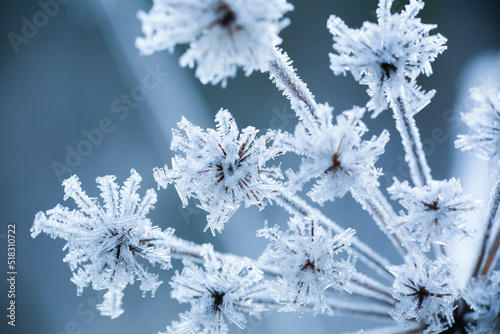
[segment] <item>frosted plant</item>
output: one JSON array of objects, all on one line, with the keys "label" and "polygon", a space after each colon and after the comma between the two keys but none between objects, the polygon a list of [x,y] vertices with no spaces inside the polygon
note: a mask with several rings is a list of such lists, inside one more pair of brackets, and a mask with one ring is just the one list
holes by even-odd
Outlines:
[{"label": "frosted plant", "polygon": [[258,231],[258,235],[266,238],[271,242],[259,259],[260,263],[275,265],[279,268],[282,275],[274,284],[274,288],[277,301],[285,306],[281,310],[288,311],[296,311],[311,303],[315,313],[323,312],[329,308],[325,296],[325,291],[330,287],[336,290],[346,290],[351,293],[348,284],[355,269],[351,261],[340,258],[338,254],[347,250],[351,243],[350,239],[356,232],[352,229],[347,229],[343,233],[335,235],[318,224],[317,220],[309,217],[305,219],[293,216],[288,223],[288,230],[284,232],[277,225],[271,228],[267,227]]},{"label": "frosted plant", "polygon": [[481,158],[488,160],[492,159],[496,165],[500,161],[498,156],[500,144],[500,91],[493,87],[476,87],[471,89],[471,97],[476,101],[476,107],[471,111],[462,115],[463,121],[467,124],[470,129],[469,135],[459,135],[459,139],[456,142],[456,146],[464,151],[469,151],[474,153]]},{"label": "frosted plant", "polygon": [[411,175],[416,185],[421,186],[431,179],[429,167],[426,162],[417,128],[413,116],[429,103],[435,92],[423,93],[415,82],[417,77],[421,72],[428,76],[432,73],[431,62],[446,49],[445,45],[446,39],[439,34],[430,36],[429,32],[434,29],[435,25],[423,24],[416,16],[424,5],[423,0],[411,0],[402,12],[391,14],[392,0],[381,0],[377,10],[378,24],[367,22],[358,30],[351,29],[339,18],[333,15],[329,19],[328,26],[334,38],[334,49],[340,54],[330,54],[331,68],[336,75],[345,74],[348,69],[357,81],[368,86],[368,94],[372,97],[366,107],[374,111],[373,118],[387,108],[388,103],[394,111],[396,126],[402,137],[406,152],[406,160],[409,164]]},{"label": "frosted plant", "polygon": [[500,332],[500,271],[494,271],[488,279],[484,277],[477,279],[473,279],[469,284],[463,293],[464,297],[472,311],[472,317],[475,321],[467,327],[467,332],[471,334],[487,334],[495,332]]},{"label": "frosted plant", "polygon": [[374,110],[374,117],[387,108],[387,102],[398,96],[403,87],[406,93],[423,100],[426,105],[433,92],[424,96],[415,85],[415,80],[420,73],[429,76],[432,72],[431,62],[446,49],[445,45],[446,39],[439,34],[430,36],[430,31],[436,28],[436,25],[424,24],[416,16],[425,4],[420,0],[412,0],[401,13],[390,14],[393,0],[381,0],[377,12],[378,23],[365,22],[361,28],[356,30],[348,28],[342,20],[335,15],[329,16],[328,27],[334,38],[334,48],[339,54],[330,54],[331,68],[336,75],[350,71],[355,79],[362,84],[369,86],[368,93],[371,98],[367,105],[370,110]]},{"label": "frosted plant", "polygon": [[221,233],[225,223],[244,200],[246,206],[257,205],[261,209],[266,205],[266,201],[273,196],[273,192],[278,184],[276,179],[282,177],[280,168],[275,166],[265,167],[268,161],[283,153],[282,149],[275,146],[266,146],[274,138],[274,132],[269,131],[261,137],[257,137],[258,130],[252,127],[248,127],[239,132],[237,125],[230,113],[226,110],[220,109],[215,118],[218,128],[205,130],[189,122],[184,118],[178,123],[179,129],[185,131],[186,137],[174,128],[171,149],[185,153],[184,157],[177,155],[172,159],[172,169],[155,169],[155,179],[161,187],[166,188],[168,184],[173,182],[185,207],[188,203],[188,199],[192,197],[197,198],[200,202],[200,207],[210,213],[207,217],[208,223],[205,230],[210,228],[213,234],[217,231]]},{"label": "frosted plant", "polygon": [[167,49],[172,53],[175,46],[179,44],[189,44],[189,48],[180,59],[180,64],[192,68],[196,65],[196,75],[203,84],[209,83],[217,84],[221,82],[224,87],[228,77],[235,77],[238,67],[242,67],[248,77],[254,70],[267,70],[270,61],[274,59],[274,47],[281,43],[278,33],[289,24],[289,20],[283,18],[284,14],[294,8],[285,0],[255,0],[250,2],[243,0],[155,0],[151,11],[147,13],[140,11],[138,16],[142,22],[142,27],[145,37],[137,39],[136,44],[143,54],[151,54],[156,51]]},{"label": "frosted plant", "polygon": [[162,269],[170,269],[170,250],[167,244],[173,233],[172,229],[162,231],[151,223],[146,216],[156,202],[155,190],[149,189],[142,201],[137,193],[142,178],[135,170],[131,170],[131,175],[120,189],[115,182],[115,176],[110,175],[96,178],[104,203],[104,207],[97,202],[97,198],[88,197],[81,188],[78,177],[74,175],[63,182],[65,193],[64,199],[72,198],[78,206],[79,210],[71,210],[60,205],[45,213],[39,212],[31,229],[32,237],[36,237],[42,231],[54,238],[58,237],[68,240],[64,248],[69,250],[64,260],[74,273],[72,280],[77,286],[78,295],[91,283],[94,290],[107,289],[103,303],[97,306],[101,314],[115,318],[122,314],[121,304],[124,288],[136,279],[141,281],[141,290],[145,293],[150,291],[153,295],[162,282],[158,280],[158,275],[149,273],[136,259],[138,255],[153,264],[159,263]]},{"label": "frosted plant", "polygon": [[174,321],[171,327],[166,328],[168,333],[228,333],[228,327],[225,319],[244,330],[246,320],[245,314],[259,316],[265,309],[264,305],[255,302],[253,298],[264,296],[263,292],[267,289],[262,285],[263,275],[262,271],[253,265],[249,259],[240,259],[229,256],[217,258],[208,246],[204,255],[205,261],[202,267],[191,262],[186,264],[180,275],[177,271],[171,282],[172,289],[172,297],[183,303],[191,303],[191,310],[180,315],[181,321]]},{"label": "frosted plant", "polygon": [[438,333],[451,326],[454,322],[453,313],[455,307],[454,304],[459,295],[457,284],[453,280],[450,275],[450,260],[445,258],[439,258],[436,260],[432,261],[421,255],[417,253],[406,257],[405,264],[397,267],[391,267],[390,270],[395,276],[395,280],[393,286],[393,297],[399,301],[391,312],[392,317],[400,324],[407,328],[410,324],[409,319],[425,322],[428,326],[424,333]]},{"label": "frosted plant", "polygon": [[[162,232],[145,217],[156,200],[154,190],[148,190],[142,202],[136,192],[141,178],[134,172],[119,191],[112,175],[97,179],[104,201],[103,207],[83,192],[76,176],[64,181],[66,197],[73,197],[80,209],[72,211],[61,206],[37,215],[32,230],[33,238],[41,232],[67,240],[65,261],[70,263],[79,292],[90,284],[97,290],[108,289],[104,303],[98,306],[102,314],[117,317],[122,311],[120,305],[125,286],[139,278],[142,290],[154,292],[161,282],[136,260],[139,256],[168,270],[171,259],[182,260],[184,267],[171,281],[172,298],[192,306],[167,328],[168,333],[227,333],[232,325],[244,329],[248,316],[270,311],[356,316],[391,323],[365,332],[373,334],[450,333],[496,333],[500,327],[500,274],[494,269],[500,255],[500,166],[497,152],[499,145],[499,92],[490,87],[471,90],[478,107],[463,116],[471,132],[458,138],[457,146],[489,160],[491,195],[483,226],[472,226],[467,214],[478,208],[478,201],[463,193],[460,181],[453,178],[441,181],[433,180],[422,146],[415,117],[430,101],[435,91],[424,92],[417,84],[418,75],[432,73],[431,62],[446,49],[444,36],[429,34],[437,26],[421,23],[417,15],[423,7],[423,0],[413,0],[400,12],[391,13],[392,0],[379,0],[376,23],[366,22],[358,29],[351,29],[333,14],[327,22],[333,37],[335,54],[330,55],[331,68],[336,75],[351,72],[358,83],[368,86],[369,102],[363,107],[355,107],[337,115],[334,125],[331,105],[318,102],[298,75],[288,54],[277,47],[281,42],[278,33],[290,22],[282,16],[293,8],[284,0],[255,1],[233,0],[155,0],[150,13],[138,12],[145,36],[137,39],[136,44],[144,55],[168,48],[171,53],[176,45],[189,44],[180,62],[182,66],[196,67],[196,75],[202,83],[223,84],[241,67],[247,75],[257,70],[268,73],[270,79],[289,100],[298,120],[294,133],[268,131],[260,136],[253,126],[240,131],[230,113],[222,109],[216,114],[216,129],[202,129],[183,118],[173,133],[171,148],[174,152],[171,167],[155,168],[152,174],[161,188],[173,184],[185,207],[191,198],[199,201],[199,207],[208,212],[206,230],[222,233],[225,224],[242,204],[267,208],[267,204],[277,205],[291,215],[286,229],[277,222],[256,232],[270,242],[258,261],[232,254],[217,253],[210,245],[200,245],[174,237],[170,228]],[[387,129],[369,139],[362,138],[369,130],[362,118],[368,109],[374,118],[387,107],[391,107],[410,171],[410,180],[396,181],[388,190],[390,198],[380,188],[378,178],[382,171],[374,166],[390,137]],[[355,199],[387,237],[402,258],[393,263],[358,238],[352,228],[341,226],[316,207],[348,193]],[[445,247],[453,237],[467,235],[472,228],[478,245],[455,271],[447,253],[454,251]],[[290,151],[302,157],[300,164],[289,169],[283,182],[280,166],[269,166],[271,160]],[[316,182],[308,194],[314,205],[303,199],[301,189],[312,180]],[[393,206],[400,204],[404,208],[398,216]]]},{"label": "frosted plant", "polygon": [[449,180],[439,181],[430,181],[428,185],[421,187],[412,188],[407,181],[401,182],[395,179],[393,184],[388,190],[393,199],[399,199],[402,206],[407,210],[406,214],[402,213],[399,221],[409,230],[411,238],[419,243],[423,251],[428,252],[431,244],[446,245],[453,236],[460,235],[469,235],[471,231],[466,225],[464,213],[473,211],[478,209],[479,202],[471,197],[462,194],[462,188],[459,180],[453,178]]},{"label": "frosted plant", "polygon": [[299,189],[304,182],[314,178],[318,179],[316,184],[308,194],[314,201],[322,205],[326,200],[332,200],[336,197],[343,197],[350,188],[357,185],[362,185],[366,188],[379,186],[377,179],[380,171],[375,168],[374,163],[384,151],[384,147],[389,139],[389,132],[384,130],[379,137],[373,136],[369,141],[360,139],[366,133],[367,128],[361,119],[366,109],[356,107],[337,116],[337,125],[332,125],[332,108],[327,105],[320,105],[318,109],[319,125],[318,133],[311,133],[300,123],[298,124],[293,137],[287,134],[282,135],[283,146],[287,147],[298,154],[305,157],[302,161],[298,175],[288,171],[290,189]]}]

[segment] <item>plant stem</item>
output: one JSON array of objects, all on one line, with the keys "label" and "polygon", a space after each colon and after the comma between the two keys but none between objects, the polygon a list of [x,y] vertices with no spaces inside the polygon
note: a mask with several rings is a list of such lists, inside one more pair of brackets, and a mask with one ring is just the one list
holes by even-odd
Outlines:
[{"label": "plant stem", "polygon": [[[496,218],[498,210],[500,203],[500,181],[498,181],[492,189],[491,201],[491,205],[486,226],[483,235],[480,252],[475,265],[472,275],[472,277],[477,277],[481,274],[483,274],[484,270],[488,271],[492,264],[496,254],[491,253],[498,251],[500,234],[500,231],[497,232],[497,236],[494,241],[490,248],[489,253],[488,250],[488,245],[491,238],[491,234],[496,221],[499,221]],[[488,252],[487,261],[483,264],[485,257]],[[488,262],[488,266],[486,268],[486,262]],[[495,242],[497,243],[495,251]]]},{"label": "plant stem", "polygon": [[430,172],[430,168],[427,163],[423,150],[419,132],[415,122],[407,107],[406,99],[402,88],[400,94],[395,98],[391,104],[391,106],[394,112],[393,116],[396,122],[396,127],[401,136],[406,155],[405,156],[405,160],[408,164],[412,180],[415,185],[420,187],[426,185],[432,178]]},{"label": "plant stem", "polygon": [[291,100],[291,104],[299,119],[302,121],[309,131],[315,132],[317,127],[316,123],[318,119],[317,112],[317,104],[314,97],[305,84],[296,73],[296,69],[290,64],[292,63],[287,54],[278,49],[276,51],[276,58],[271,62],[269,67],[270,77],[277,87],[286,96]]},{"label": "plant stem", "polygon": [[[336,299],[328,298],[327,303],[331,311],[326,313],[330,315],[345,315],[371,318],[379,321],[384,320],[392,320],[388,312],[391,308],[377,304],[369,303],[356,303],[343,301]],[[262,305],[269,309],[275,309],[280,310],[285,306],[277,304],[272,298],[266,297],[260,298],[253,298],[251,303]],[[312,304],[304,305],[304,310],[317,312],[315,311]]]},{"label": "plant stem", "polygon": [[496,232],[496,236],[492,243],[490,247],[485,261],[481,272],[481,275],[486,276],[490,275],[489,274],[493,269],[495,264],[500,256],[500,229]]},{"label": "plant stem", "polygon": [[407,254],[409,250],[406,245],[403,244],[403,240],[410,240],[410,239],[406,230],[397,227],[395,221],[397,216],[390,204],[379,188],[369,189],[365,187],[356,186],[351,188],[351,194],[356,201],[361,204],[362,208],[370,214],[379,228],[389,239],[403,258]]},{"label": "plant stem", "polygon": [[[356,272],[350,282],[351,286],[353,289],[354,293],[370,299],[378,305],[383,305],[391,307],[393,299],[389,289],[380,283],[360,273]],[[190,260],[202,264],[204,261],[204,254],[206,250],[203,245],[201,245],[175,237],[171,237],[168,243],[170,250],[170,254],[172,258],[183,260]],[[282,275],[276,266],[265,266],[256,264],[256,266],[262,270],[271,280]],[[222,253],[214,252],[215,257],[220,258],[226,256]],[[369,292],[363,290],[369,290]]]}]

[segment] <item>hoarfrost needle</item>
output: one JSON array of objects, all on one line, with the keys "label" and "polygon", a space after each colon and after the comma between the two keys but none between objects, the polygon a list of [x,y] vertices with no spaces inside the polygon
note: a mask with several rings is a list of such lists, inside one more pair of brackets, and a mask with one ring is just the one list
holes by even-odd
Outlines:
[{"label": "hoarfrost needle", "polygon": [[177,271],[171,282],[172,290],[172,297],[183,303],[191,303],[191,309],[180,316],[181,320],[173,322],[171,327],[167,327],[167,332],[180,334],[189,333],[228,333],[228,328],[225,318],[230,322],[237,325],[240,329],[244,329],[246,321],[245,313],[251,315],[259,317],[265,307],[253,301],[255,297],[264,296],[263,291],[267,290],[262,286],[263,272],[255,267],[250,260],[228,256],[221,258],[216,258],[209,247],[206,247],[205,261],[203,266],[187,262],[181,274]]},{"label": "hoarfrost needle", "polygon": [[101,314],[115,318],[122,314],[121,302],[124,288],[136,279],[141,281],[140,289],[153,294],[162,282],[158,280],[158,275],[149,273],[136,259],[136,254],[153,264],[159,263],[162,269],[170,269],[170,249],[167,242],[174,232],[171,228],[163,232],[146,217],[156,201],[156,194],[153,189],[149,189],[142,201],[137,193],[142,178],[135,170],[131,170],[131,175],[120,189],[115,182],[115,176],[111,175],[97,178],[104,204],[103,208],[95,198],[89,198],[81,188],[79,178],[75,175],[64,181],[65,194],[64,199],[72,198],[78,206],[79,210],[72,210],[59,205],[45,214],[41,211],[37,214],[31,231],[34,238],[42,231],[54,238],[58,237],[68,240],[64,248],[69,250],[64,260],[74,273],[72,280],[78,287],[77,291],[79,295],[91,283],[95,290],[107,289],[103,303],[98,305]]},{"label": "hoarfrost needle", "polygon": [[292,217],[288,223],[288,230],[282,231],[276,226],[259,230],[258,235],[266,238],[271,242],[259,259],[260,263],[275,265],[279,267],[282,274],[274,283],[274,290],[277,301],[285,306],[280,310],[287,311],[296,311],[311,303],[314,313],[323,312],[329,309],[324,293],[327,288],[331,287],[336,290],[344,290],[350,292],[348,284],[355,270],[352,261],[340,258],[339,253],[347,250],[351,243],[351,238],[356,232],[352,229],[347,229],[343,232],[336,235],[320,226],[316,219],[309,217],[305,219],[298,217]]},{"label": "hoarfrost needle", "polygon": [[247,207],[251,205],[257,205],[260,209],[264,207],[278,185],[278,179],[283,177],[280,168],[276,166],[267,167],[265,163],[283,153],[283,149],[273,145],[267,146],[274,137],[274,131],[269,131],[262,136],[257,137],[258,130],[252,127],[248,127],[239,132],[237,125],[230,113],[226,110],[221,109],[216,116],[217,128],[204,130],[188,121],[184,118],[178,123],[179,129],[184,131],[186,135],[181,134],[180,130],[174,129],[171,150],[184,152],[185,156],[176,155],[172,160],[172,168],[154,169],[154,176],[160,187],[166,188],[168,184],[174,183],[184,206],[188,204],[188,199],[192,197],[200,201],[200,207],[209,213],[207,217],[208,223],[205,230],[210,228],[213,235],[217,231],[221,234],[225,223],[240,205],[244,201]]},{"label": "hoarfrost needle", "polygon": [[385,145],[389,139],[389,132],[384,130],[378,137],[374,136],[369,140],[360,139],[367,132],[367,127],[361,120],[366,109],[355,107],[351,110],[345,111],[336,118],[338,124],[332,125],[332,108],[327,105],[320,105],[318,109],[320,129],[319,134],[310,134],[301,123],[297,125],[294,136],[286,134],[281,134],[278,141],[284,146],[304,157],[302,161],[298,172],[287,171],[288,183],[291,190],[299,190],[304,183],[313,178],[317,178],[317,182],[308,194],[313,200],[321,204],[328,200],[332,200],[336,197],[343,197],[353,185],[362,184],[366,187],[378,185],[377,177],[381,173],[373,165],[384,150]]},{"label": "hoarfrost needle", "polygon": [[388,190],[393,199],[399,199],[402,206],[407,210],[406,214],[402,212],[399,221],[409,230],[411,238],[419,243],[423,251],[428,252],[431,244],[435,243],[443,245],[447,244],[452,237],[459,235],[470,235],[470,230],[466,225],[464,213],[475,211],[479,208],[480,202],[471,196],[463,195],[460,181],[453,178],[449,180],[439,181],[430,181],[428,185],[421,187],[412,188],[407,181],[401,182],[395,179],[393,184]]},{"label": "hoarfrost needle", "polygon": [[404,265],[388,268],[394,274],[395,278],[392,291],[394,298],[399,301],[391,312],[391,316],[402,326],[407,328],[413,324],[408,320],[422,321],[428,325],[424,333],[439,333],[452,325],[454,321],[453,314],[455,307],[454,303],[459,297],[458,285],[454,282],[450,272],[450,260],[446,258],[439,258],[435,260],[430,260],[423,255],[418,253],[406,256]]},{"label": "hoarfrost needle", "polygon": [[424,94],[416,85],[415,80],[420,73],[429,76],[432,72],[431,62],[446,49],[446,38],[439,34],[428,35],[437,25],[424,24],[416,16],[425,4],[420,0],[411,0],[402,12],[391,14],[392,0],[381,0],[377,12],[378,23],[365,22],[360,29],[350,29],[339,17],[332,15],[328,21],[328,27],[333,36],[334,43],[333,47],[339,54],[330,54],[331,68],[336,75],[351,72],[356,81],[368,86],[368,93],[371,99],[367,105],[369,109],[374,111],[373,118],[387,108],[387,101],[392,100],[391,95],[399,95],[402,86],[407,95],[423,106],[428,103],[434,92]]},{"label": "hoarfrost needle", "polygon": [[224,87],[228,77],[235,77],[238,67],[242,67],[248,77],[254,70],[267,70],[269,63],[275,57],[274,48],[281,43],[278,33],[289,24],[289,20],[282,17],[294,7],[285,0],[174,0],[155,0],[151,11],[147,13],[141,11],[137,14],[142,23],[142,27],[145,37],[137,38],[136,45],[144,55],[151,54],[156,51],[167,49],[172,53],[175,46],[179,44],[189,44],[189,48],[180,59],[180,65],[192,68],[196,66],[196,75],[203,84],[209,83],[217,84],[221,82]]}]

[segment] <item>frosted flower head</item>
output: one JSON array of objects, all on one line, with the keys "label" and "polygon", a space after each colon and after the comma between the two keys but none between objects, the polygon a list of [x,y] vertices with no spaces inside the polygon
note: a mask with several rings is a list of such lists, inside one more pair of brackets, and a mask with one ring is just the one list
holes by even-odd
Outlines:
[{"label": "frosted flower head", "polygon": [[246,321],[246,314],[260,317],[261,312],[265,310],[262,305],[254,302],[252,298],[260,298],[265,290],[262,284],[263,272],[253,265],[250,260],[227,256],[216,259],[209,248],[202,267],[193,263],[187,263],[181,273],[177,272],[170,283],[172,287],[172,297],[183,303],[191,303],[191,309],[180,316],[180,321],[174,321],[171,327],[167,327],[167,332],[180,334],[189,333],[228,333],[228,328],[226,320],[244,330]]},{"label": "frosted flower head", "polygon": [[494,159],[498,163],[499,159],[500,141],[500,91],[492,87],[476,87],[471,89],[471,97],[476,102],[476,106],[472,111],[462,114],[462,119],[470,129],[468,135],[459,135],[455,145],[463,151],[469,151],[486,160]]},{"label": "frosted flower head", "polygon": [[116,318],[122,313],[121,302],[125,285],[133,283],[136,278],[141,281],[141,291],[154,293],[161,283],[157,275],[149,273],[137,260],[138,255],[153,264],[159,263],[162,269],[170,269],[170,250],[168,242],[173,233],[172,228],[162,232],[158,227],[153,226],[146,216],[156,201],[156,194],[153,189],[149,189],[142,201],[136,191],[140,188],[141,177],[135,170],[131,170],[131,175],[120,189],[115,182],[115,176],[111,175],[97,178],[104,205],[99,204],[97,198],[89,198],[81,188],[78,177],[74,175],[63,182],[65,193],[64,200],[71,197],[78,206],[78,210],[72,210],[59,205],[45,214],[41,211],[37,214],[31,231],[34,238],[41,232],[67,240],[64,249],[68,249],[68,253],[64,259],[74,273],[72,280],[77,286],[79,295],[91,283],[95,290],[108,289],[102,304],[98,305],[101,314]]},{"label": "frosted flower head", "polygon": [[328,200],[332,200],[336,197],[343,197],[351,187],[357,184],[362,184],[367,187],[379,185],[377,179],[381,172],[373,166],[378,158],[384,152],[384,148],[389,138],[389,133],[385,129],[378,137],[374,136],[368,141],[361,139],[368,129],[361,120],[365,110],[364,108],[355,107],[351,110],[345,111],[336,118],[338,124],[332,125],[332,109],[327,105],[320,105],[318,109],[319,121],[319,130],[315,133],[309,133],[301,123],[298,124],[293,137],[282,135],[280,141],[289,146],[298,154],[304,156],[298,173],[287,172],[290,187],[300,188],[305,182],[313,178],[317,178],[316,183],[308,194],[313,200],[321,204]]},{"label": "frosted flower head", "polygon": [[472,318],[476,321],[467,328],[468,333],[473,334],[486,334],[500,332],[500,271],[495,271],[487,278],[483,277],[479,278],[473,278],[467,287],[462,293],[463,297],[472,310]]},{"label": "frosted flower head", "polygon": [[437,26],[421,23],[421,19],[416,17],[424,5],[423,0],[411,0],[402,12],[391,14],[392,0],[380,0],[377,12],[378,23],[365,22],[360,29],[351,29],[339,18],[333,15],[328,20],[328,27],[333,36],[334,43],[333,48],[339,54],[330,54],[331,68],[336,75],[351,72],[356,81],[368,86],[368,93],[371,99],[367,105],[370,110],[374,110],[374,117],[387,108],[386,95],[393,94],[399,94],[399,89],[404,86],[408,95],[413,95],[414,99],[422,100],[422,104],[426,103],[430,96],[425,96],[415,85],[415,80],[420,73],[429,76],[432,72],[431,62],[446,49],[445,43],[446,39],[441,34],[433,35],[428,34]]},{"label": "frosted flower head", "polygon": [[246,206],[255,205],[262,209],[268,199],[273,197],[273,192],[277,185],[276,178],[282,178],[281,169],[275,166],[271,167],[266,167],[268,161],[283,153],[282,149],[267,144],[274,138],[274,132],[268,131],[265,135],[257,137],[258,130],[252,127],[248,127],[239,132],[237,125],[230,113],[226,110],[221,109],[216,116],[217,128],[204,130],[183,118],[178,125],[179,129],[184,131],[185,135],[173,128],[172,150],[184,152],[184,156],[176,155],[172,161],[172,169],[154,169],[154,176],[160,187],[166,188],[169,183],[174,183],[184,206],[188,204],[188,198],[197,198],[200,202],[200,207],[209,213],[207,217],[208,223],[205,229],[210,228],[213,234],[217,231],[221,233],[225,223],[244,201]]},{"label": "frosted flower head", "polygon": [[422,187],[413,187],[409,186],[408,181],[400,182],[394,178],[394,184],[387,190],[391,195],[392,199],[399,200],[400,204],[407,210],[407,213],[402,212],[399,221],[409,230],[411,238],[419,243],[422,250],[426,252],[430,250],[430,245],[433,243],[444,245],[448,243],[450,239],[458,235],[469,235],[471,231],[466,226],[465,214],[479,209],[480,202],[469,195],[463,195],[463,191],[459,180],[453,178],[449,180],[437,181],[431,181],[426,185]]},{"label": "frosted flower head", "polygon": [[424,333],[439,333],[453,324],[454,320],[453,316],[454,304],[459,296],[458,287],[451,277],[450,264],[450,260],[446,258],[439,258],[435,260],[430,260],[421,254],[415,253],[406,257],[403,265],[388,268],[395,277],[392,289],[393,297],[398,301],[394,308],[390,313],[394,320],[402,326],[408,328],[412,323],[411,321],[423,322],[428,325]]},{"label": "frosted flower head", "polygon": [[177,44],[189,44],[189,47],[180,59],[181,66],[196,67],[196,75],[202,83],[218,84],[220,81],[224,87],[228,77],[235,77],[238,67],[242,67],[248,77],[254,70],[266,70],[270,61],[274,58],[274,48],[281,43],[278,33],[289,24],[289,20],[283,18],[284,14],[293,9],[292,5],[283,0],[155,0],[151,11],[147,13],[141,11],[137,14],[142,23],[142,29],[145,36],[136,39],[136,45],[142,53],[147,55],[157,51],[168,49],[171,53]]},{"label": "frosted flower head", "polygon": [[273,284],[276,300],[283,305],[282,311],[297,311],[309,304],[312,305],[315,313],[322,312],[329,309],[325,299],[325,290],[330,287],[336,290],[345,290],[350,292],[348,284],[355,270],[350,258],[346,260],[341,258],[338,254],[348,249],[351,243],[351,238],[356,232],[352,229],[347,229],[343,233],[335,235],[330,231],[325,229],[313,218],[306,219],[295,217],[288,222],[288,230],[284,232],[277,227],[260,229],[257,234],[271,241],[259,259],[259,263],[278,266],[282,275]]}]

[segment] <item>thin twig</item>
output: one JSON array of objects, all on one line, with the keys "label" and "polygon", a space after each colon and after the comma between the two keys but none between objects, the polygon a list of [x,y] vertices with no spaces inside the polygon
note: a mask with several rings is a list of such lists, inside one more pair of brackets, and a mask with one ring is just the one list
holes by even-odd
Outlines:
[{"label": "thin twig", "polygon": [[430,168],[426,160],[423,150],[419,132],[412,115],[411,116],[408,109],[407,111],[407,104],[404,98],[404,94],[401,88],[401,93],[396,97],[391,105],[394,112],[393,115],[396,122],[396,127],[400,134],[402,139],[404,148],[406,153],[405,160],[408,164],[413,183],[417,186],[425,186],[432,178],[430,172]]},{"label": "thin twig", "polygon": [[[370,189],[355,187],[351,187],[351,193],[354,199],[361,204],[363,209],[367,211],[372,217],[381,231],[386,235],[398,251],[403,258],[408,252],[408,245],[411,245],[410,239],[406,230],[397,227],[396,220],[397,215],[395,213],[392,207],[379,188]],[[404,245],[403,240],[407,241]]]},{"label": "thin twig", "polygon": [[292,66],[287,54],[278,49],[277,48],[275,60],[271,62],[269,67],[270,77],[279,90],[283,91],[283,94],[291,100],[291,104],[298,117],[310,131],[315,132],[317,127],[316,122],[318,118],[317,113],[317,104],[312,93],[309,90],[305,84],[296,73],[296,69]]},{"label": "thin twig", "polygon": [[[491,234],[495,223],[499,219],[496,219],[497,214],[500,203],[500,181],[498,181],[492,189],[492,195],[491,205],[486,226],[484,231],[480,251],[471,277],[478,277],[485,269],[486,263],[483,264],[485,258],[488,251],[488,245],[491,238]],[[496,254],[488,254],[488,268],[486,268],[487,272],[492,264]],[[495,242],[490,249],[490,253],[494,250]],[[500,232],[498,232],[496,239],[500,238],[498,235]],[[496,248],[498,251],[498,244]]]}]

